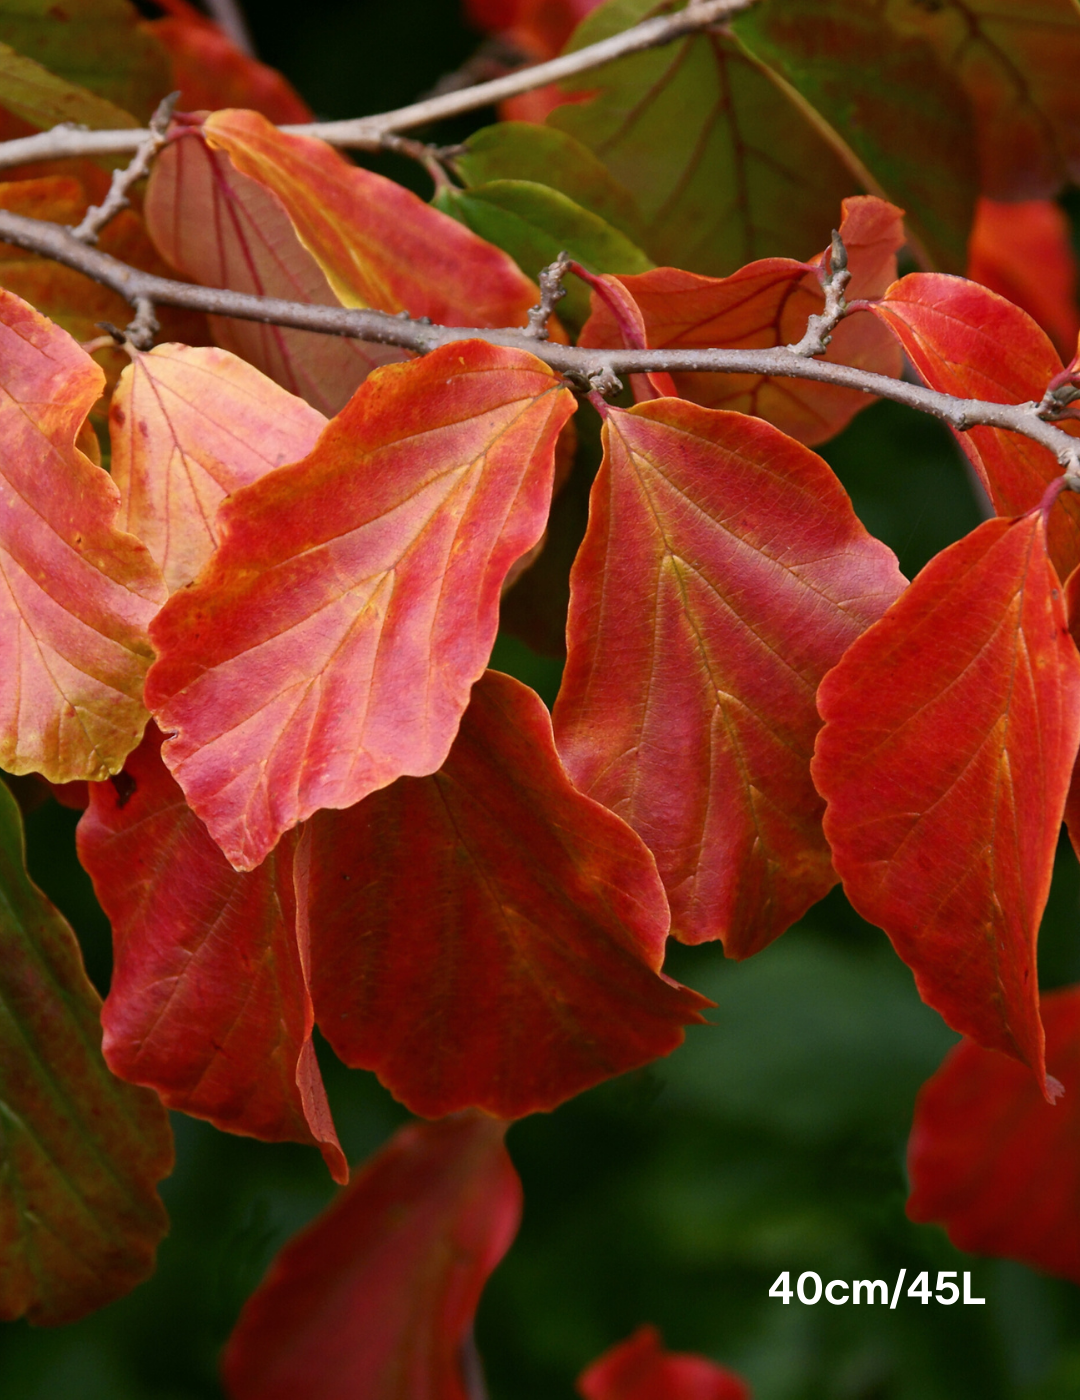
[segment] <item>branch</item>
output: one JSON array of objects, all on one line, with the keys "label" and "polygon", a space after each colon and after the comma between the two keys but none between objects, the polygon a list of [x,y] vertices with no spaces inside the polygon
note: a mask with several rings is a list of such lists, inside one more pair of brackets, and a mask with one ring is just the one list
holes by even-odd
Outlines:
[{"label": "branch", "polygon": [[[477,109],[593,69],[630,54],[665,45],[708,28],[752,6],[757,0],[692,0],[685,10],[651,19],[583,49],[475,86],[441,94],[387,113],[350,120],[282,126],[287,133],[317,137],[336,147],[369,150],[384,149],[387,136]],[[0,143],[0,168],[47,159],[118,154],[136,151],[148,135],[147,130],[90,131],[65,124],[46,132]]]},{"label": "branch", "polygon": [[206,7],[210,16],[240,51],[250,57],[256,56],[245,18],[238,0],[206,0]]},{"label": "branch", "polygon": [[980,424],[1019,433],[1047,448],[1065,469],[1069,486],[1080,491],[1080,442],[1038,415],[1048,410],[1034,403],[1011,405],[961,398],[849,366],[811,358],[789,346],[770,349],[596,349],[562,345],[538,339],[525,328],[463,328],[434,325],[401,314],[290,302],[179,282],[140,271],[78,241],[64,227],[0,210],[0,240],[51,258],[115,290],[139,312],[134,328],[144,334],[155,304],[172,305],[213,314],[392,345],[419,354],[462,340],[479,339],[497,345],[527,350],[586,390],[617,388],[615,376],[656,372],[735,373],[798,378],[839,385],[896,402],[937,417],[960,432]]},{"label": "branch", "polygon": [[556,261],[544,268],[539,276],[540,301],[529,310],[524,334],[530,338],[547,341],[548,337],[548,325],[558,303],[567,293],[562,281],[572,266],[570,255],[564,251],[560,253]]},{"label": "branch", "polygon": [[788,347],[795,354],[812,357],[824,354],[831,340],[832,332],[849,311],[845,296],[845,290],[851,276],[846,249],[838,231],[833,230],[830,248],[818,273],[825,296],[824,312],[809,315],[806,332],[799,342]]},{"label": "branch", "polygon": [[113,171],[110,188],[102,205],[90,207],[79,225],[72,230],[73,237],[87,244],[95,244],[101,231],[113,217],[129,205],[128,192],[137,181],[147,174],[154,157],[165,143],[167,130],[180,93],[176,91],[164,98],[155,111],[151,119],[148,134],[140,144],[132,161],[125,168]]}]

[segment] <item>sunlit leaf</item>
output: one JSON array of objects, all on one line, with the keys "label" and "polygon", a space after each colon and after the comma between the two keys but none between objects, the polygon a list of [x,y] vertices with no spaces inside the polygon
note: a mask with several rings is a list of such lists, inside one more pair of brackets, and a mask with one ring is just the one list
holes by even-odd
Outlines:
[{"label": "sunlit leaf", "polygon": [[[652,348],[770,348],[799,341],[811,314],[822,312],[824,298],[816,269],[823,255],[808,263],[772,258],[751,263],[726,279],[707,278],[674,268],[659,268],[639,276],[620,279],[639,307],[648,344]],[[757,375],[683,373],[672,376],[679,394],[707,406],[761,415],[801,441],[813,444],[831,437],[872,400],[862,392],[810,381]],[[881,296],[895,276],[897,251],[904,241],[901,211],[872,196],[844,200],[840,232],[846,246],[852,275],[849,290],[851,299]],[[898,376],[902,364],[898,350],[866,314],[852,314],[834,330],[825,359],[879,373]],[[620,346],[625,340],[610,309],[594,297],[593,313],[579,340],[585,346]]]},{"label": "sunlit leaf", "polygon": [[345,1063],[371,1069],[411,1110],[433,1118],[472,1105],[507,1119],[550,1108],[599,1081],[669,1053],[708,1002],[660,975],[669,920],[666,902],[650,854],[624,822],[573,788],[555,752],[549,717],[537,695],[509,677],[490,671],[477,686],[451,753],[438,773],[425,779],[403,779],[344,813],[321,813],[310,823],[310,911],[314,999],[319,1027]]},{"label": "sunlit leaf", "polygon": [[32,1323],[52,1325],[69,1322],[129,1291],[152,1271],[156,1247],[169,1225],[154,1185],[173,1168],[172,1142],[166,1115],[154,1094],[122,1083],[111,1075],[100,1053],[99,1000],[84,972],[77,942],[68,924],[26,875],[19,810],[5,785],[0,784],[0,1318],[7,1320],[26,1315]]},{"label": "sunlit leaf", "polygon": [[347,807],[404,773],[420,776],[439,769],[495,639],[500,587],[512,563],[540,539],[550,501],[555,441],[575,402],[556,375],[531,355],[474,341],[454,344],[410,364],[384,368],[366,382],[302,462],[278,469],[232,495],[218,513],[224,541],[198,583],[173,595],[156,620],[153,635],[159,658],[147,681],[148,700],[169,740],[163,755],[192,805],[237,869],[258,866],[282,833],[321,807]]},{"label": "sunlit leaf", "polygon": [[54,782],[103,777],[117,771],[140,739],[146,718],[141,685],[152,655],[145,629],[166,593],[161,576],[144,545],[115,526],[119,494],[107,475],[75,446],[87,413],[103,388],[104,374],[70,337],[12,294],[0,291],[0,766],[16,774],[36,770]]},{"label": "sunlit leaf", "polygon": [[167,1106],[207,1119],[221,1129],[271,1140],[318,1144],[336,1181],[348,1180],[311,1042],[313,1015],[302,951],[298,939],[291,837],[253,873],[234,872],[191,809],[160,759],[161,736],[152,725],[139,749],[129,757],[119,782],[94,784],[78,833],[79,857],[113,926],[114,971],[102,1015],[105,1057],[115,1075],[156,1089]]},{"label": "sunlit leaf", "polygon": [[121,523],[148,547],[172,592],[193,581],[217,545],[216,511],[224,497],[279,465],[299,460],[310,452],[327,421],[324,416],[227,351],[162,344],[148,354],[136,353],[122,376],[111,405],[112,475],[121,493]]},{"label": "sunlit leaf", "polygon": [[[590,101],[570,101],[547,118],[551,124],[573,135],[593,152],[637,200],[643,223],[643,249],[657,262],[715,276],[725,276],[756,257],[797,255],[802,248],[826,244],[840,199],[853,192],[857,183],[825,140],[735,41],[711,31],[611,63],[579,80],[577,94],[597,93]],[[572,47],[582,48],[664,9],[653,0],[610,0],[576,29]]]},{"label": "sunlit leaf", "polygon": [[829,804],[824,826],[848,897],[860,914],[886,931],[900,956],[912,967],[921,995],[953,1028],[1028,1064],[1047,1096],[1036,972],[1036,939],[1047,896],[1068,784],[1080,737],[1080,658],[1067,630],[1061,587],[1047,556],[1044,514],[1038,510],[1016,520],[992,519],[933,559],[881,621],[856,642],[822,684],[817,701],[824,721],[813,766],[816,785]]},{"label": "sunlit leaf", "polygon": [[360,1171],[347,1191],[279,1254],[267,1277],[245,1306],[222,1359],[225,1388],[231,1400],[357,1400],[467,1400],[474,1394],[466,1368],[472,1321],[484,1284],[511,1244],[521,1215],[521,1185],[502,1141],[506,1125],[477,1113],[433,1123],[414,1123],[402,1129]]},{"label": "sunlit leaf", "polygon": [[1042,1000],[1047,1066],[1066,1088],[1060,1104],[1048,1106],[1031,1076],[1014,1061],[964,1040],[923,1087],[917,1101],[908,1152],[911,1192],[906,1210],[913,1220],[941,1222],[958,1249],[1016,1260],[1080,1284],[1080,1159],[1075,1148],[1080,1125],[1080,987],[1048,993]]},{"label": "sunlit leaf", "polygon": [[[961,397],[1008,403],[1038,402],[1062,364],[1048,338],[1028,314],[996,294],[965,279],[933,274],[912,274],[893,284],[871,310],[892,328],[921,378],[932,388]],[[1053,453],[1025,436],[979,425],[955,435],[986,489],[997,515],[1014,516],[1035,508],[1051,481],[1062,474]],[[1049,519],[1049,549],[1060,577],[1064,579],[1080,561],[1080,496],[1066,491]]]},{"label": "sunlit leaf", "polygon": [[664,1348],[660,1334],[655,1327],[645,1325],[607,1351],[587,1368],[577,1380],[577,1390],[584,1400],[751,1400],[751,1389],[738,1375],[703,1356],[689,1353],[671,1353]]},{"label": "sunlit leaf", "polygon": [[1080,90],[1075,79],[1080,57],[1080,12],[1073,0],[913,0],[891,0],[884,9],[887,20],[901,39],[913,34],[928,40],[944,67],[956,75],[971,100],[975,111],[983,194],[1002,201],[1053,196],[1067,180],[1080,178]]},{"label": "sunlit leaf", "polygon": [[863,0],[765,0],[734,20],[733,28],[741,41],[805,102],[808,120],[824,124],[850,167],[864,172],[863,185],[904,207],[912,237],[932,266],[957,274],[965,270],[967,239],[978,191],[975,134],[969,102],[958,82],[939,65],[929,44],[919,34],[899,35],[887,24],[887,4],[868,4]]},{"label": "sunlit leaf", "polygon": [[4,43],[0,43],[0,106],[37,127],[44,128],[68,121],[95,129],[135,128],[139,123],[130,114],[100,96],[49,71]]},{"label": "sunlit leaf", "polygon": [[728,955],[746,957],[775,938],[836,882],[808,764],[819,724],[814,698],[820,679],[865,627],[879,618],[904,585],[891,551],[864,532],[831,469],[816,455],[759,421],[664,398],[626,412],[611,409],[605,427],[606,457],[593,489],[588,532],[572,573],[567,666],[554,714],[559,747],[575,785],[626,819],[653,850],[672,905],[673,933],[687,943],[722,937]]}]

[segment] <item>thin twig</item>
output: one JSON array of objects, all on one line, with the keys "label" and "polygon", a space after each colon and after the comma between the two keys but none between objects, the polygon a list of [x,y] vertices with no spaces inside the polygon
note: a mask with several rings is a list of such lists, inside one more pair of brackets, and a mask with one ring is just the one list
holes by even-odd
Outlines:
[{"label": "thin twig", "polygon": [[72,237],[88,244],[96,244],[100,233],[113,217],[129,205],[128,193],[134,184],[146,175],[155,156],[165,143],[167,130],[180,93],[176,90],[161,101],[152,116],[148,133],[128,166],[113,172],[110,188],[104,201],[100,206],[91,206],[78,226],[72,229]]},{"label": "thin twig", "polygon": [[[286,133],[317,137],[337,147],[366,150],[383,150],[387,136],[477,109],[593,69],[627,55],[659,47],[715,25],[755,4],[758,0],[696,0],[686,9],[651,19],[593,45],[473,87],[441,94],[393,111],[352,120],[281,126]],[[66,124],[35,135],[0,143],[0,168],[40,160],[91,155],[107,155],[135,151],[147,134],[147,130],[89,131]]]},{"label": "thin twig", "polygon": [[824,312],[810,315],[804,335],[798,342],[788,347],[794,355],[812,357],[824,354],[830,344],[832,333],[849,310],[845,297],[845,290],[851,276],[846,249],[838,231],[833,230],[830,248],[818,273],[825,296]]},{"label": "thin twig", "polygon": [[617,387],[617,376],[665,371],[673,373],[735,373],[799,378],[834,384],[893,401],[935,416],[961,432],[981,424],[1022,434],[1048,449],[1066,470],[1070,487],[1080,490],[1080,441],[1040,417],[1040,404],[1002,404],[953,396],[875,373],[798,354],[788,347],[769,349],[592,349],[538,340],[523,327],[494,329],[446,327],[383,312],[290,302],[174,281],[140,271],[78,241],[64,227],[0,210],[0,240],[49,257],[113,289],[138,311],[137,324],[148,304],[177,306],[212,314],[388,344],[422,355],[446,344],[472,339],[528,351],[587,390],[597,388],[606,393]]},{"label": "thin twig", "polygon": [[548,337],[548,325],[558,303],[567,294],[563,279],[571,266],[572,260],[569,254],[563,250],[556,260],[544,268],[539,275],[540,301],[529,310],[524,334],[534,339],[547,341]]},{"label": "thin twig", "polygon": [[250,57],[255,57],[255,52],[248,27],[238,0],[206,0],[206,7],[211,17],[240,51]]}]

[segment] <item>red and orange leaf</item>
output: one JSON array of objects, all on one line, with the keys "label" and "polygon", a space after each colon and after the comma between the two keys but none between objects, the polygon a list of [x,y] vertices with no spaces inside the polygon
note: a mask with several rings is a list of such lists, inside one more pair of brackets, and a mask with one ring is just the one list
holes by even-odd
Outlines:
[{"label": "red and orange leaf", "polygon": [[860,633],[880,616],[904,586],[893,554],[861,526],[842,487],[825,462],[766,423],[665,398],[609,414],[604,428],[605,458],[593,488],[588,531],[572,572],[567,666],[554,714],[559,747],[575,785],[622,816],[653,850],[670,899],[675,937],[693,943],[720,937],[729,956],[746,957],[776,937],[836,882],[821,825],[822,803],[811,782],[809,765],[819,721],[814,701],[818,683]]},{"label": "red and orange leaf", "polygon": [[223,1380],[231,1400],[420,1400],[468,1400],[474,1393],[466,1370],[473,1318],[485,1283],[510,1246],[521,1218],[521,1185],[503,1143],[506,1125],[479,1114],[466,1114],[435,1123],[413,1123],[400,1130],[365,1166],[330,1208],[282,1250],[262,1284],[246,1304],[223,1356]]},{"label": "red and orange leaf", "polygon": [[147,714],[142,702],[143,679],[152,656],[145,629],[166,594],[161,576],[144,545],[115,526],[119,494],[108,476],[75,445],[85,418],[103,388],[104,374],[65,332],[11,293],[0,290],[0,747],[0,767],[14,773],[37,771],[53,782],[102,778],[117,771],[141,737]]},{"label": "red and orange leaf", "polygon": [[[668,267],[619,278],[640,309],[648,345],[656,349],[713,347],[770,348],[800,340],[810,315],[822,311],[824,299],[816,269],[822,257],[805,264],[776,257],[752,263],[726,278],[710,278]],[[804,443],[815,444],[836,434],[870,399],[864,394],[838,386],[756,375],[674,374],[678,394],[710,408],[723,408],[761,416]],[[850,299],[880,296],[895,276],[897,251],[904,241],[901,210],[875,197],[862,196],[844,200],[840,232],[847,247],[851,272]],[[825,359],[892,376],[900,373],[901,356],[868,316],[855,314],[845,319],[835,330]],[[592,316],[583,329],[579,343],[588,346],[621,346],[622,330],[610,309],[594,294]]]},{"label": "red and orange leaf", "polygon": [[660,973],[670,918],[649,851],[620,819],[573,788],[557,756],[547,711],[533,691],[506,676],[489,671],[477,687],[442,770],[427,779],[403,779],[343,813],[319,813],[302,841],[297,865],[307,859],[315,1008],[319,1027],[345,1063],[371,1069],[413,1112],[434,1117],[472,1106],[508,1119],[551,1108],[598,1082],[672,1051],[708,1002]]},{"label": "red and orange leaf", "polygon": [[751,1389],[740,1376],[703,1356],[690,1353],[670,1353],[664,1347],[659,1332],[652,1325],[643,1325],[628,1338],[612,1347],[588,1367],[577,1380],[577,1390],[584,1400],[751,1400]]},{"label": "red and orange leaf", "polygon": [[105,1057],[114,1074],[132,1083],[154,1087],[168,1107],[205,1118],[224,1130],[272,1141],[296,1141],[318,1145],[336,1181],[348,1180],[311,1042],[313,1012],[298,934],[293,862],[295,839],[288,839],[253,873],[234,872],[191,809],[160,759],[161,735],[151,726],[140,748],[130,756],[119,782],[92,785],[89,809],[77,828],[79,857],[113,926],[114,971],[102,1015]]},{"label": "red and orange leaf", "polygon": [[[1025,312],[988,289],[964,279],[940,274],[914,273],[894,283],[870,309],[893,330],[918,373],[930,387],[953,395],[1003,403],[1040,401],[1051,378],[1062,370],[1061,362],[1044,331]],[[1061,468],[1051,452],[1024,436],[978,425],[955,436],[976,470],[998,515],[1017,516],[1037,506],[1050,482],[1061,475]],[[1049,521],[1050,556],[1062,579],[1080,562],[1080,497],[1067,491]]]},{"label": "red and orange leaf", "polygon": [[483,673],[496,634],[500,588],[512,564],[541,538],[550,502],[556,437],[575,406],[572,395],[543,363],[526,353],[473,341],[451,345],[415,362],[383,368],[369,379],[322,435],[310,456],[239,489],[219,510],[222,544],[196,584],[173,595],[154,623],[153,638],[159,657],[147,680],[148,703],[170,738],[162,753],[194,809],[237,869],[254,869],[286,831],[321,807],[347,807],[401,775],[434,773],[446,756],[474,681]]},{"label": "red and orange leaf", "polygon": [[480,29],[505,36],[526,53],[538,59],[552,58],[561,52],[577,25],[602,0],[465,0],[465,13],[469,22]]},{"label": "red and orange leaf", "polygon": [[1060,1103],[1048,1106],[1029,1074],[1015,1062],[966,1040],[956,1047],[919,1093],[908,1151],[908,1167],[912,1188],[906,1211],[913,1220],[941,1222],[955,1245],[963,1250],[1017,1260],[1080,1284],[1080,1157],[1075,1148],[1080,1129],[1080,987],[1047,993],[1042,1002],[1048,1068],[1062,1081],[1066,1091]]},{"label": "red and orange leaf", "polygon": [[1063,210],[1051,200],[1036,200],[1008,204],[980,198],[969,244],[968,276],[1022,308],[1047,332],[1063,360],[1072,359],[1080,326],[1080,313],[1077,306],[1077,261],[1072,245],[1069,222]]},{"label": "red and orange leaf", "polygon": [[430,317],[436,323],[455,326],[496,327],[525,325],[528,310],[538,299],[538,290],[509,256],[395,182],[357,166],[322,141],[283,133],[254,112],[226,111],[209,116],[203,129],[209,146],[226,152],[236,169],[259,183],[282,203],[303,246],[315,259],[341,304]]},{"label": "red and orange leaf", "polygon": [[152,1271],[156,1247],[169,1225],[155,1186],[173,1167],[172,1139],[166,1114],[152,1093],[121,1083],[110,1074],[100,1052],[99,999],[84,971],[78,943],[69,925],[26,875],[20,812],[5,783],[0,783],[0,1102],[3,1106],[0,1169],[0,1320],[24,1316],[39,1326],[70,1322],[128,1292]]},{"label": "red and orange leaf", "polygon": [[187,112],[237,107],[254,109],[275,123],[306,123],[313,119],[311,111],[282,74],[241,51],[221,28],[185,0],[157,0],[158,8],[165,12],[164,17],[144,23],[143,27],[162,45],[172,64],[172,86],[180,92],[178,107]]},{"label": "red and orange leaf", "polygon": [[[223,151],[211,152],[197,129],[168,144],[157,158],[147,188],[144,210],[148,231],[161,255],[185,276],[202,285],[320,305],[339,304],[318,264],[302,245],[280,201],[263,186],[237,171]],[[339,411],[373,367],[405,358],[405,353],[394,347],[214,316],[209,321],[217,344],[244,358],[289,391],[328,415]]]},{"label": "red and orange leaf", "polygon": [[228,351],[171,344],[158,346],[147,354],[136,352],[120,380],[111,404],[112,475],[121,493],[121,522],[144,542],[160,568],[171,593],[195,579],[218,543],[216,512],[223,498],[274,468],[309,455],[327,421],[322,414]]},{"label": "red and orange leaf", "polygon": [[921,996],[955,1029],[1028,1064],[1048,1098],[1036,971],[1036,939],[1047,896],[1068,784],[1080,737],[1080,658],[1067,630],[1061,587],[1047,556],[1045,515],[1040,509],[1016,520],[992,519],[932,559],[886,616],[858,640],[822,684],[817,701],[824,720],[812,769],[817,787],[829,804],[824,825],[846,893],[859,913],[884,929],[915,975]]}]

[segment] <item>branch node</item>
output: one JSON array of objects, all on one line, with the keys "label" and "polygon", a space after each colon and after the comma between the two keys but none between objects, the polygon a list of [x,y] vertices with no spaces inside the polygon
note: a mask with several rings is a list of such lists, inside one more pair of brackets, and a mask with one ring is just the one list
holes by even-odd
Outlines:
[{"label": "branch node", "polygon": [[150,121],[149,131],[140,143],[133,158],[125,168],[114,171],[107,196],[101,206],[90,206],[79,225],[71,229],[73,237],[89,245],[96,244],[101,231],[113,217],[130,204],[128,193],[133,185],[147,174],[154,157],[165,143],[168,127],[181,92],[175,91],[164,98],[158,105]]},{"label": "branch node", "polygon": [[546,341],[549,337],[548,324],[557,304],[567,294],[562,282],[573,261],[569,253],[561,251],[556,260],[543,269],[539,275],[540,301],[529,310],[524,334],[534,339]]},{"label": "branch node", "polygon": [[825,298],[824,312],[809,315],[805,333],[799,341],[786,347],[791,353],[809,359],[824,354],[831,342],[832,332],[849,311],[844,292],[851,277],[845,245],[838,231],[833,230],[830,247],[817,271]]},{"label": "branch node", "polygon": [[129,344],[139,350],[148,350],[152,347],[155,336],[160,327],[155,314],[154,304],[149,297],[137,297],[134,303],[136,315],[126,328],[122,338],[125,345]]}]

